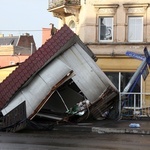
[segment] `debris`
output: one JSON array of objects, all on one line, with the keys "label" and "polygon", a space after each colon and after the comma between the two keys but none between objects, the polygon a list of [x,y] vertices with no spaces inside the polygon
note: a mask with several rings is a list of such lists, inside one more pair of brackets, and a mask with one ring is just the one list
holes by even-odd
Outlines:
[{"label": "debris", "polygon": [[24,129],[29,122],[34,122],[33,124],[35,125],[35,120],[40,119],[46,119],[44,121],[49,124],[57,124],[61,122],[80,122],[86,119],[90,116],[92,116],[96,119],[97,118],[104,117],[104,114],[109,114],[110,110],[115,109],[116,102],[118,102],[118,96],[119,94],[117,89],[103,72],[98,66],[95,61],[95,56],[89,48],[85,46],[76,34],[68,27],[65,24],[58,32],[54,34],[52,38],[47,41],[44,45],[35,52],[26,60],[17,67],[0,85],[0,107],[2,115],[3,120],[2,124],[4,130],[13,130],[13,132]]},{"label": "debris", "polygon": [[140,124],[136,123],[132,123],[128,126],[131,128],[140,128]]}]

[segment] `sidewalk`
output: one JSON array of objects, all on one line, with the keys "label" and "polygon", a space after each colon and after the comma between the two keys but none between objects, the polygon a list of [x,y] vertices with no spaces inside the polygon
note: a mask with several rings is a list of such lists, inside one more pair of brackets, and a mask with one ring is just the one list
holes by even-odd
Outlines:
[{"label": "sidewalk", "polygon": [[[121,120],[117,121],[113,120],[103,120],[91,122],[79,123],[75,125],[64,125],[55,127],[54,130],[61,130],[70,131],[87,132],[95,132],[101,134],[109,133],[118,134],[143,134],[150,135],[150,119],[143,119],[141,120]],[[132,128],[128,126],[132,123],[135,123],[140,125],[140,128]]]},{"label": "sidewalk", "polygon": [[[102,120],[104,121],[99,121],[99,123],[97,122],[94,127],[93,125],[91,129],[93,131],[91,132],[96,132],[101,134],[106,133],[113,133],[130,134],[145,134],[149,135],[150,133],[150,120],[121,120],[117,121],[109,120]],[[140,127],[138,128],[132,128],[128,126],[131,124],[134,123],[140,125]]]}]

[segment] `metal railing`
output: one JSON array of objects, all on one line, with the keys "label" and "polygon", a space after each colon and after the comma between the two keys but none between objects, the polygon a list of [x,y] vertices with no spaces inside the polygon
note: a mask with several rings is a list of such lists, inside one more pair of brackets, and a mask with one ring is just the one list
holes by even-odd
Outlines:
[{"label": "metal railing", "polygon": [[132,118],[134,119],[142,117],[150,117],[150,93],[120,93],[120,107],[119,105],[120,112],[120,116],[124,118],[128,118],[132,119]]},{"label": "metal railing", "polygon": [[55,8],[58,7],[65,5],[80,5],[80,0],[49,0],[49,4],[48,2],[49,9]]}]

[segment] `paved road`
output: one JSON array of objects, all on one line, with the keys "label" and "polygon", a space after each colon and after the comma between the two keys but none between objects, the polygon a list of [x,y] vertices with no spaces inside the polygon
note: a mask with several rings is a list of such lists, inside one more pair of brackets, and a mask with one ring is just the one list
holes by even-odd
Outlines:
[{"label": "paved road", "polygon": [[150,144],[150,136],[148,135],[142,135],[122,134],[102,134],[86,132],[72,132],[66,131],[68,132],[62,131],[31,131],[33,132],[26,131],[28,132],[16,133],[10,133],[0,132],[0,150],[118,150],[138,150],[149,150]]}]

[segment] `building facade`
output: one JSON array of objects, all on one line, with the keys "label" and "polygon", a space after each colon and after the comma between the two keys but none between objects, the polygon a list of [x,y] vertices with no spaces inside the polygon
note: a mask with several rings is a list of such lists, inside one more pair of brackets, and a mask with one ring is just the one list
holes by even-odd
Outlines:
[{"label": "building facade", "polygon": [[[136,0],[132,2],[129,0],[49,0],[48,11],[53,13],[54,16],[60,18],[60,28],[63,24],[67,24],[81,39],[95,54],[97,58],[97,63],[99,66],[108,76],[119,90],[121,93],[141,63],[141,60],[135,59],[128,56],[126,52],[133,52],[143,56],[143,51],[146,46],[149,51],[150,49],[150,0]],[[150,93],[150,74],[145,81],[141,78],[140,80],[134,89],[134,92]],[[140,101],[140,106],[146,106],[150,105],[150,100],[149,95],[144,95],[144,101]]]},{"label": "building facade", "polygon": [[25,61],[32,53],[36,51],[36,47],[35,42],[33,36],[32,36],[28,34],[18,36],[14,36],[11,34],[8,36],[3,35],[5,34],[0,34],[0,82],[1,82],[17,67],[13,67],[16,65]]}]

